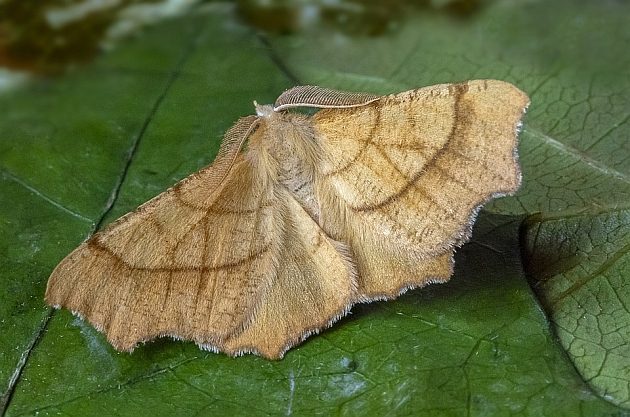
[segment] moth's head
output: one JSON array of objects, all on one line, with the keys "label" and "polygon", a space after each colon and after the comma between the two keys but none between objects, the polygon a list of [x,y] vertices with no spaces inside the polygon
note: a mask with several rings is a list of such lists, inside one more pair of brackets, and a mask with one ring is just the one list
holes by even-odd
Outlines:
[{"label": "moth's head", "polygon": [[263,117],[269,117],[273,115],[275,113],[273,105],[261,105],[254,101],[253,103],[255,107],[256,113],[258,116]]}]

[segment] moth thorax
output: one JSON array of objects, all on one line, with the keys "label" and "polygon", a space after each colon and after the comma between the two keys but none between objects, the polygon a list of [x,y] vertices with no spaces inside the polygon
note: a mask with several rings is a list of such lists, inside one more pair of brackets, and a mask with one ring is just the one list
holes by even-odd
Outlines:
[{"label": "moth thorax", "polygon": [[268,150],[277,167],[276,178],[313,219],[317,219],[319,215],[319,208],[315,198],[314,187],[314,179],[316,162],[314,156],[318,154],[315,148],[317,144],[313,137],[313,132],[308,120],[297,114],[285,113],[277,113],[268,119],[268,136],[264,139],[268,140]]}]

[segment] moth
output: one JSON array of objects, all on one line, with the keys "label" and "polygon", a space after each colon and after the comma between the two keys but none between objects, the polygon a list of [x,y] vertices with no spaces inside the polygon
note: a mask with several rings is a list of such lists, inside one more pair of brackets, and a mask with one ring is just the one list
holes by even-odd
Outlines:
[{"label": "moth", "polygon": [[[395,298],[409,289],[448,280],[453,271],[453,251],[468,240],[477,211],[491,198],[516,192],[522,178],[517,159],[517,130],[530,99],[514,85],[496,80],[478,80],[452,84],[442,84],[385,96],[337,91],[313,86],[297,86],[282,93],[273,105],[255,105],[256,114],[242,118],[226,133],[215,161],[92,236],[58,264],[49,279],[46,294],[47,304],[68,308],[94,324],[117,350],[130,351],[138,344],[161,336],[192,340],[202,348],[237,355],[248,352],[275,359],[300,342],[346,315],[354,303]],[[303,106],[320,109],[310,117],[293,111]]]}]

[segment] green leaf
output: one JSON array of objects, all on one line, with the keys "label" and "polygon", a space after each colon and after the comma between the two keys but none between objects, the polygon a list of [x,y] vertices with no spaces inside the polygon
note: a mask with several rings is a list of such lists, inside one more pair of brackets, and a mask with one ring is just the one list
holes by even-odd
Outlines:
[{"label": "green leaf", "polygon": [[[40,80],[17,92],[0,96],[0,261],[0,386],[6,416],[31,415],[280,415],[497,415],[601,416],[623,415],[629,407],[630,359],[628,272],[630,177],[628,52],[630,6],[619,2],[585,4],[525,2],[490,2],[466,17],[452,17],[444,9],[411,11],[378,36],[349,36],[328,25],[289,35],[263,37],[238,20],[233,10],[219,6],[153,27],[89,65],[57,79]],[[395,92],[424,85],[477,78],[497,78],[513,82],[531,95],[532,102],[520,143],[525,183],[517,196],[492,202],[477,220],[472,241],[457,252],[455,276],[449,283],[412,291],[395,301],[356,306],[350,316],[289,352],[283,360],[274,362],[251,356],[235,358],[200,351],[194,344],[163,339],[146,344],[130,354],[115,352],[98,331],[66,311],[52,312],[42,303],[47,277],[57,263],[97,227],[118,217],[213,160],[222,133],[241,115],[252,113],[251,101],[270,102],[294,81],[375,92]]]},{"label": "green leaf", "polygon": [[625,407],[630,407],[630,285],[627,278],[630,270],[630,209],[609,209],[604,212],[555,217],[542,215],[534,216],[526,222],[524,241],[527,267],[533,283],[556,327],[557,335],[583,377],[606,398]]}]

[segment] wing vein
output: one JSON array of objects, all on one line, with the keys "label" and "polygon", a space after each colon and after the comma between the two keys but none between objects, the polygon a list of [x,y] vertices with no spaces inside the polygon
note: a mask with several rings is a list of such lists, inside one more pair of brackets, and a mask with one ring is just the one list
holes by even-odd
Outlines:
[{"label": "wing vein", "polygon": [[[375,210],[387,206],[412,189],[412,186],[435,165],[442,156],[447,154],[451,149],[454,139],[460,135],[460,130],[464,129],[461,122],[461,116],[460,103],[463,95],[468,89],[467,84],[459,84],[455,86],[455,97],[453,105],[454,109],[454,118],[451,130],[445,142],[441,148],[437,150],[433,158],[425,164],[425,165],[406,185],[383,200],[374,204],[366,204],[362,206],[348,206],[353,210],[358,212]],[[431,197],[430,201],[440,207]],[[429,192],[424,194],[428,196]]]},{"label": "wing vein", "polygon": [[376,118],[371,128],[368,138],[364,141],[360,141],[361,145],[362,145],[358,152],[343,166],[325,174],[326,177],[333,176],[341,174],[349,169],[355,162],[359,160],[368,148],[370,146],[373,144],[372,140],[374,136],[376,131],[380,125],[381,113],[379,109],[374,107],[370,107],[376,111]]}]

